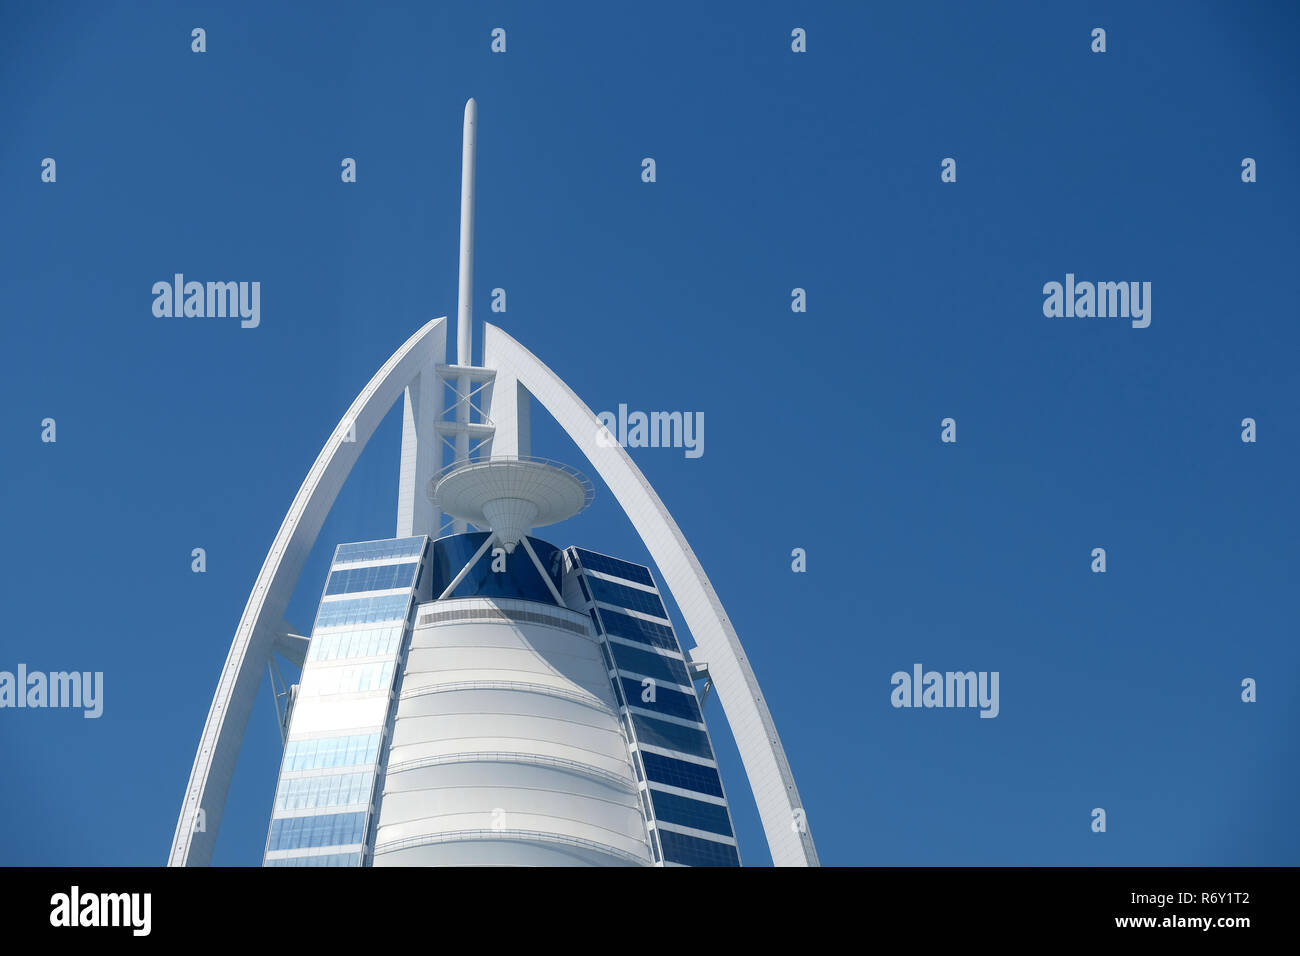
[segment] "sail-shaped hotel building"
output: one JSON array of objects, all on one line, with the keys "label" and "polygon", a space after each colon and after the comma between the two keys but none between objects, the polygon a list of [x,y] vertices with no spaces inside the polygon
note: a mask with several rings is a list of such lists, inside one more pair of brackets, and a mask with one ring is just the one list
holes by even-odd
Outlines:
[{"label": "sail-shaped hotel building", "polygon": [[[457,352],[449,362],[446,319],[434,319],[409,338],[375,374],[339,422],[302,483],[256,579],[219,680],[187,786],[168,864],[176,866],[210,864],[229,785],[263,673],[270,669],[285,746],[263,857],[266,866],[604,865],[735,866],[741,862],[725,789],[702,712],[702,698],[716,693],[734,737],[775,865],[817,865],[812,835],[775,724],[735,630],[686,538],[642,473],[583,401],[535,355],[498,327],[485,324],[481,366],[471,364],[476,104],[470,99],[464,114]],[[378,423],[399,400],[403,416],[397,521],[393,538],[337,545],[310,635],[299,635],[283,621],[289,599],[333,501]],[[580,469],[532,454],[529,419],[535,402],[558,422],[625,512],[654,562],[654,569],[602,553],[596,543],[565,543],[556,526],[591,504],[594,484]],[[690,636],[677,634],[665,607],[659,581],[677,605]],[[278,655],[302,670],[296,685],[279,678]]]}]

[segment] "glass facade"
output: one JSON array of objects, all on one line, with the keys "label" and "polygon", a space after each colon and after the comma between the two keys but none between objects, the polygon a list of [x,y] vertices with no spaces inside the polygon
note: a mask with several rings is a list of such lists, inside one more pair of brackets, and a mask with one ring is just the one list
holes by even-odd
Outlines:
[{"label": "glass facade", "polygon": [[350,806],[369,803],[375,777],[373,771],[368,771],[293,778],[281,781],[274,807],[278,810],[319,809]]},{"label": "glass facade", "polygon": [[671,624],[654,622],[637,615],[647,615],[669,621],[649,568],[572,547],[567,553],[578,577],[579,590],[602,642],[603,654],[639,784],[655,862],[691,866],[740,866],[740,861],[723,786],[686,660]]},{"label": "glass facade", "polygon": [[381,732],[374,733],[287,742],[282,771],[302,771],[375,764],[377,759]]},{"label": "glass facade", "polygon": [[419,564],[418,560],[402,563],[343,568],[329,574],[325,594],[330,595],[345,593],[387,590],[412,587]]},{"label": "glass facade", "polygon": [[643,752],[641,756],[647,778],[651,781],[682,789],[691,790],[719,797],[724,797],[719,774],[715,768],[649,752]]},{"label": "glass facade", "polygon": [[267,847],[268,851],[288,850],[329,846],[344,846],[360,844],[364,836],[367,812],[355,812],[293,817],[273,819]]},{"label": "glass facade", "polygon": [[680,653],[680,646],[671,627],[642,619],[607,608],[593,609],[600,620],[599,630],[606,634]]},{"label": "glass facade", "polygon": [[599,602],[665,619],[666,615],[662,602],[655,592],[618,584],[601,578],[590,576],[587,581],[594,599]]},{"label": "glass facade", "polygon": [[581,566],[585,569],[607,574],[650,587],[656,586],[648,568],[576,547],[570,550]]},{"label": "glass facade", "polygon": [[654,803],[656,816],[660,821],[679,824],[692,828],[730,836],[731,830],[729,814],[725,805],[703,802],[672,793],[654,790]]},{"label": "glass facade", "polygon": [[648,745],[712,760],[713,754],[707,734],[703,729],[655,719],[633,712],[632,719],[637,738]]},{"label": "glass facade", "polygon": [[405,617],[411,594],[403,594],[352,598],[322,603],[317,613],[316,630],[331,627],[401,620]]},{"label": "glass facade", "polygon": [[397,670],[426,561],[428,538],[420,537],[339,545],[327,578],[300,680],[290,704],[288,734],[266,845],[265,866],[358,866],[365,862],[376,783]]},{"label": "glass facade", "polygon": [[408,559],[417,558],[423,554],[427,539],[423,535],[399,539],[387,539],[365,542],[342,544],[337,548],[333,562],[334,566],[350,563],[403,558]]},{"label": "glass facade", "polygon": [[307,659],[311,661],[325,661],[382,656],[386,657],[395,653],[404,631],[402,623],[383,626],[373,626],[319,634],[312,640]]},{"label": "glass facade", "polygon": [[325,853],[267,860],[264,866],[292,866],[301,867],[305,866],[324,867],[355,867],[360,865],[361,859],[361,853]]},{"label": "glass facade", "polygon": [[[478,560],[448,597],[497,597],[514,598],[554,605],[558,603],[525,549],[520,544],[513,553],[495,557],[490,549]],[[433,544],[430,562],[433,597],[439,597],[456,577],[488,538],[489,532],[471,532],[438,539]],[[561,582],[559,571],[559,551],[553,545],[530,536],[528,540],[558,591]],[[499,570],[503,560],[505,570]]]},{"label": "glass facade", "polygon": [[664,855],[666,860],[690,866],[739,866],[740,862],[736,846],[714,841],[697,838],[664,828],[660,835]]},{"label": "glass facade", "polygon": [[[621,673],[652,678],[657,681],[692,687],[692,682],[683,659],[667,654],[640,648],[621,642],[615,638],[602,643],[613,656]],[[611,662],[609,666],[612,671],[615,665]]]},{"label": "glass facade", "polygon": [[698,723],[702,721],[702,716],[693,690],[688,693],[672,689],[656,682],[651,678],[638,679],[633,677],[619,676],[624,695],[634,708],[638,708],[685,719]]}]

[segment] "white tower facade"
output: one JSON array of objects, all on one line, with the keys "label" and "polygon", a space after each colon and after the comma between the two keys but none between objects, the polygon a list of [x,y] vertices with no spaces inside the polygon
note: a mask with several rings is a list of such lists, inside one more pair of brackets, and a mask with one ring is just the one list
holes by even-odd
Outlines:
[{"label": "white tower facade", "polygon": [[[446,320],[432,320],[390,358],[352,404],[303,482],[255,583],[214,695],[175,833],[169,865],[209,864],[230,780],[264,667],[270,666],[286,744],[264,858],[267,865],[739,865],[740,859],[725,793],[695,685],[704,680],[715,690],[733,732],[776,865],[816,865],[817,857],[802,803],[765,699],[721,603],[676,522],[623,448],[605,439],[600,421],[554,372],[498,327],[485,325],[482,366],[472,364],[472,239],[477,106],[471,99],[465,110],[457,361],[446,362]],[[310,636],[296,635],[284,622],[284,612],[318,532],[348,472],[386,411],[400,398],[404,407],[396,537],[338,547]],[[594,486],[573,467],[530,457],[530,406],[534,398],[564,428],[631,520],[696,644],[683,651],[651,569],[579,547],[558,548],[533,535],[589,505]],[[281,677],[276,654],[303,670],[296,686]]]},{"label": "white tower facade", "polygon": [[443,601],[422,607],[412,637],[400,691],[380,803],[372,861],[375,866],[476,865],[645,865],[652,861],[636,783],[598,646],[584,614],[516,599],[476,597]]}]

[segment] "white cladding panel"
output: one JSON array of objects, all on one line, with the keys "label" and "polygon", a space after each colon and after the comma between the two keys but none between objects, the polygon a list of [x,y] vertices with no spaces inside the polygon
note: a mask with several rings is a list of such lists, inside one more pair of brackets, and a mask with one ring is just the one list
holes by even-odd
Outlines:
[{"label": "white cladding panel", "polygon": [[639,865],[637,860],[614,855],[595,847],[556,841],[546,842],[523,836],[517,838],[508,833],[491,840],[462,840],[429,843],[396,849],[375,858],[373,865],[403,867],[465,866],[535,866],[539,867]]},{"label": "white cladding panel", "polygon": [[388,694],[370,694],[349,699],[340,695],[324,697],[300,697],[295,701],[291,726],[294,740],[306,736],[346,731],[362,728],[366,732],[376,731],[385,723],[389,702]]},{"label": "white cladding panel", "polygon": [[[418,624],[425,611],[493,608],[491,599],[475,598],[425,604],[417,614],[391,734],[373,861],[374,865],[598,865],[651,863],[646,827],[634,773],[597,641],[591,633],[523,621],[465,620]],[[585,619],[575,613],[541,604],[532,607],[586,628]]]}]

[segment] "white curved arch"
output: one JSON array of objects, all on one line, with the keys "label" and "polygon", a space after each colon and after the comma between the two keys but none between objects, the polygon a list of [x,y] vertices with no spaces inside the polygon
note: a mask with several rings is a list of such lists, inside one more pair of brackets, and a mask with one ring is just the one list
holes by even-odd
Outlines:
[{"label": "white curved arch", "polygon": [[569,435],[612,491],[650,552],[702,653],[735,739],[749,779],[775,865],[818,865],[816,850],[806,821],[795,782],[772,718],[738,638],[708,578],[674,519],[623,447],[597,441],[602,424],[576,394],[540,360],[501,329],[485,323],[484,366],[495,370],[491,416],[498,426],[493,454],[518,454],[517,449],[504,446],[514,430],[513,423],[527,412],[519,408],[518,385],[537,398]]},{"label": "white curved arch", "polygon": [[305,562],[324,521],[357,458],[377,426],[409,384],[426,369],[432,369],[445,355],[445,317],[428,322],[388,359],[353,402],[319,454],[301,486],[275,538],[250,595],[220,677],[188,783],[169,858],[170,866],[210,864],[228,789],[266,662],[282,627],[284,614]]}]

